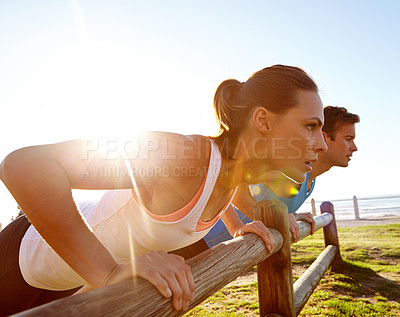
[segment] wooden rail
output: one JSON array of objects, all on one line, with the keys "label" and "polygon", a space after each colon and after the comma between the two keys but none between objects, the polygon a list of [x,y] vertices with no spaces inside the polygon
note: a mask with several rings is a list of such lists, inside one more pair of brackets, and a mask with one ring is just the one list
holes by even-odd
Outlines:
[{"label": "wooden rail", "polygon": [[[328,249],[314,267],[301,281],[295,284],[296,292],[293,291],[290,248],[292,241],[287,222],[287,208],[283,203],[273,200],[259,202],[255,208],[255,216],[262,219],[269,227],[274,237],[275,246],[272,255],[268,253],[261,239],[252,233],[220,244],[186,261],[191,268],[196,288],[189,310],[193,308],[245,272],[250,271],[258,262],[258,268],[260,311],[261,316],[294,316],[304,305],[318,282],[337,253],[338,246]],[[148,282],[139,278],[134,279],[58,300],[52,302],[15,315],[19,317],[36,316],[152,316],[179,316],[186,313],[174,310],[170,299],[162,297],[156,289]],[[316,230],[334,223],[333,207],[332,212],[328,212],[314,218],[316,223]],[[299,222],[301,240],[311,234],[311,226],[304,222]],[[274,274],[269,274],[272,267]],[[329,235],[335,237],[334,232]]]},{"label": "wooden rail", "polygon": [[315,288],[318,284],[322,277],[328,269],[331,262],[335,256],[338,250],[336,246],[330,245],[322,252],[309,268],[294,284],[294,307],[297,316],[304,306],[308,299],[312,294]]}]

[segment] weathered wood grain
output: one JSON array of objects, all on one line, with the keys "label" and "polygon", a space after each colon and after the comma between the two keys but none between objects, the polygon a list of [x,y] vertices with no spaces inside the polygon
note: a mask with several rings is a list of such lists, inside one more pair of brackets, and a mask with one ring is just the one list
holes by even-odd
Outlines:
[{"label": "weathered wood grain", "polygon": [[273,313],[281,316],[290,317],[295,317],[293,290],[292,266],[291,257],[291,238],[289,229],[288,210],[285,204],[277,200],[268,200],[257,203],[254,209],[254,215],[256,220],[260,220],[269,227],[274,227],[282,234],[283,240],[283,244],[279,251],[275,254],[262,262],[258,263],[257,267],[259,302],[260,316],[267,316]]},{"label": "weathered wood grain", "polygon": [[[170,299],[162,297],[152,285],[143,279],[137,278],[131,280],[61,299],[16,315],[19,316],[97,316],[181,316],[184,312],[174,310]],[[220,244],[187,261],[191,268],[196,287],[194,299],[189,308],[190,310],[240,275],[254,267],[259,262],[266,259],[269,255],[261,239],[252,233]],[[282,247],[283,240],[279,232],[271,227],[271,231],[274,236],[275,244],[274,253]]]},{"label": "weathered wood grain", "polygon": [[296,317],[300,312],[306,303],[321,279],[329,267],[338,250],[336,246],[330,245],[324,249],[324,250],[313,263],[301,276],[294,284],[294,302]]},{"label": "weathered wood grain", "polygon": [[[19,317],[36,316],[97,316],[178,316],[185,314],[174,310],[170,299],[162,297],[156,289],[148,282],[139,278],[130,280],[52,302],[47,304],[15,315]],[[248,271],[258,263],[270,257],[260,237],[253,234],[243,236],[220,244],[192,258],[187,261],[191,268],[196,287],[194,299],[189,307],[190,310],[240,275]],[[275,247],[272,255],[282,248],[284,241],[282,236],[278,230],[270,228],[274,238]],[[332,215],[325,214],[314,218],[319,229],[332,220]],[[300,239],[303,239],[311,233],[311,226],[304,222],[299,222],[300,230]],[[289,240],[292,241],[290,233]]]}]

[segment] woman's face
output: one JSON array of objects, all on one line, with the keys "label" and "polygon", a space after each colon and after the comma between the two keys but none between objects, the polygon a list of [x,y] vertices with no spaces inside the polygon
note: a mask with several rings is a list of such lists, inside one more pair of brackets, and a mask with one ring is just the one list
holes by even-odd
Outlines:
[{"label": "woman's face", "polygon": [[319,153],[326,151],[327,148],[322,135],[322,126],[324,121],[323,108],[322,103],[318,94],[310,91],[301,90],[297,92],[298,104],[282,115],[277,115],[271,125],[271,129],[269,137],[271,141],[269,145],[270,151],[271,164],[274,169],[279,170],[295,181],[300,183],[304,181],[307,172],[311,171],[310,163],[317,159]]}]

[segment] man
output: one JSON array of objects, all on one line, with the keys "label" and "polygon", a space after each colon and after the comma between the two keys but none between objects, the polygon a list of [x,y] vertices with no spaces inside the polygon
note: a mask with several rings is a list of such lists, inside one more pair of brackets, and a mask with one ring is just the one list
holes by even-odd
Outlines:
[{"label": "man", "polygon": [[[270,199],[274,198],[283,202],[288,206],[290,230],[292,234],[294,242],[297,242],[299,237],[299,227],[296,220],[303,220],[312,224],[312,234],[315,229],[315,224],[311,213],[295,213],[298,209],[310,195],[314,187],[316,177],[326,172],[333,166],[347,167],[352,155],[358,149],[354,143],[355,135],[355,124],[360,121],[359,116],[348,112],[344,107],[338,107],[328,106],[324,108],[324,118],[323,135],[328,148],[327,151],[318,155],[318,160],[312,163],[312,171],[308,173],[305,181],[301,184],[296,184],[280,172],[272,173],[268,182],[256,185],[250,186],[250,191],[247,185],[239,187],[234,199],[233,204],[238,215],[242,222],[247,223],[252,222],[253,212],[253,208],[256,202],[265,199]],[[229,228],[230,224],[224,225],[221,219],[204,238],[209,248],[221,242],[231,239],[231,236],[225,226]]]}]

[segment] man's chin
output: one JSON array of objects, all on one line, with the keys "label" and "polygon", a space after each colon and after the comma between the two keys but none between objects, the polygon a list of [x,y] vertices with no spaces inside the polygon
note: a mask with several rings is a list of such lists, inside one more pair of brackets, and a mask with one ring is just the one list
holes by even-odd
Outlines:
[{"label": "man's chin", "polygon": [[340,162],[335,165],[335,166],[340,167],[348,167],[349,163],[349,161],[345,161],[347,162]]}]

